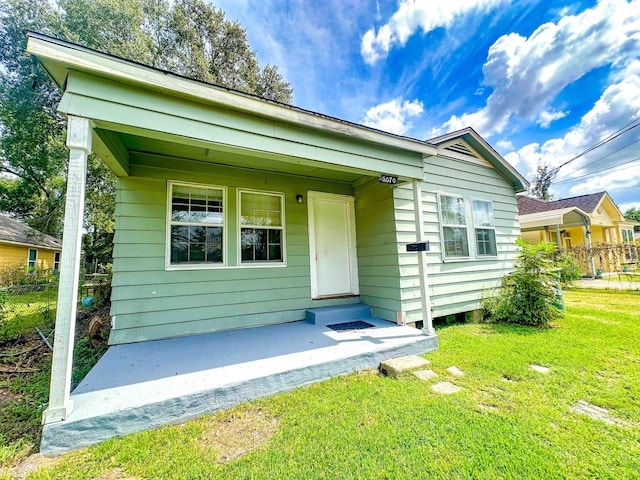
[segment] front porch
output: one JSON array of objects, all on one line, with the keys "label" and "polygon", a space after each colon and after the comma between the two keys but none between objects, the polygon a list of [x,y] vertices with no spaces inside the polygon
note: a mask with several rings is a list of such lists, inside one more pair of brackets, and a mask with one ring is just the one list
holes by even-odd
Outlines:
[{"label": "front porch", "polygon": [[429,352],[437,347],[437,337],[408,326],[399,326],[370,317],[365,320],[374,327],[358,330],[334,331],[326,325],[342,321],[334,315],[315,324],[305,321],[161,340],[112,346],[72,394],[73,410],[65,421],[44,425],[41,450],[45,454],[56,454],[98,443],[114,436],[127,434],[182,421],[232,406],[240,402],[267,396],[359,370],[377,368],[380,362],[393,357]]}]

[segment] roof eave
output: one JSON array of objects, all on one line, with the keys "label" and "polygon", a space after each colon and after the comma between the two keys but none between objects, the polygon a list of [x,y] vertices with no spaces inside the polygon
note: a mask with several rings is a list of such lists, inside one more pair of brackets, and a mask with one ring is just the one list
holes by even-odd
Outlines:
[{"label": "roof eave", "polygon": [[513,187],[516,193],[521,193],[527,191],[529,187],[529,182],[494,149],[471,127],[466,128],[452,132],[446,134],[429,140],[429,143],[438,145],[458,138],[463,140],[482,155],[499,171],[512,182]]},{"label": "roof eave", "polygon": [[292,124],[304,128],[312,128],[336,135],[347,136],[364,141],[418,153],[427,156],[436,155],[437,147],[427,142],[392,134],[299,108],[263,99],[244,93],[209,84],[184,77],[100,52],[36,32],[28,32],[27,52],[33,55],[37,58],[60,88],[64,88],[66,74],[60,73],[60,67],[64,66],[108,78],[185,98]]}]

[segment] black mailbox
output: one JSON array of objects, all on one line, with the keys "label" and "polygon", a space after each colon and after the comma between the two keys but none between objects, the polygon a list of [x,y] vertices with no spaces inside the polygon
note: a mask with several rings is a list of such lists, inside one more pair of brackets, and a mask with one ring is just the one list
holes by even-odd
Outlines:
[{"label": "black mailbox", "polygon": [[429,251],[429,243],[427,240],[426,242],[422,242],[410,243],[406,245],[406,251],[409,252],[414,252]]}]

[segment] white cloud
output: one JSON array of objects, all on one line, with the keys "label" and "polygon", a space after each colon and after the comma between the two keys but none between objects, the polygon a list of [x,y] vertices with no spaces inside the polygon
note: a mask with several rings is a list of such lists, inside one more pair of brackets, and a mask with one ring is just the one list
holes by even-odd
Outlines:
[{"label": "white cloud", "polygon": [[560,111],[548,110],[542,112],[538,117],[537,123],[544,129],[548,129],[553,121],[566,117],[571,111]]},{"label": "white cloud", "polygon": [[595,68],[611,65],[615,71],[637,63],[636,59],[640,50],[640,0],[603,0],[591,8],[577,15],[563,17],[556,23],[547,23],[540,26],[527,38],[515,33],[502,36],[490,47],[487,59],[483,67],[484,85],[494,88],[485,106],[479,110],[458,116],[453,115],[442,127],[445,132],[471,126],[487,137],[502,132],[513,115],[523,119],[544,118],[544,112],[555,98],[564,88]]},{"label": "white cloud", "polygon": [[[640,75],[634,73],[620,76],[625,79],[607,87],[592,109],[583,116],[579,124],[570,129],[563,137],[551,139],[542,144],[534,143],[525,146],[505,156],[508,161],[530,175],[534,172],[537,164],[547,164],[553,166],[559,166],[591,146],[604,139],[623,126],[640,117]],[[640,142],[633,143],[640,138],[640,126],[603,147],[599,148],[562,168],[556,178],[556,183],[553,189],[557,192],[563,192],[568,189],[569,194],[576,195],[604,190],[617,191],[640,188],[640,168],[632,164],[614,167],[640,157]],[[574,177],[578,183],[567,182]],[[591,173],[598,173],[596,175],[585,177]]]},{"label": "white cloud", "polygon": [[496,146],[498,150],[503,151],[512,151],[514,150],[514,146],[512,142],[508,140],[504,139],[496,142]]},{"label": "white cloud", "polygon": [[397,46],[403,46],[409,38],[419,30],[426,33],[440,27],[447,27],[460,17],[474,11],[488,11],[495,6],[503,2],[505,0],[442,0],[435,2],[431,0],[400,0],[398,9],[387,22],[378,29],[372,28],[363,35],[361,43],[361,54],[366,63],[372,65],[386,57],[392,47]]},{"label": "white cloud", "polygon": [[636,202],[633,202],[625,203],[618,205],[620,211],[624,213],[633,208],[638,209],[640,209],[640,201]]},{"label": "white cloud", "polygon": [[412,124],[408,120],[409,117],[414,117],[420,115],[423,111],[423,104],[417,100],[410,101],[397,98],[388,102],[377,105],[367,110],[362,121],[364,125],[382,130],[388,132],[401,135],[410,129]]}]

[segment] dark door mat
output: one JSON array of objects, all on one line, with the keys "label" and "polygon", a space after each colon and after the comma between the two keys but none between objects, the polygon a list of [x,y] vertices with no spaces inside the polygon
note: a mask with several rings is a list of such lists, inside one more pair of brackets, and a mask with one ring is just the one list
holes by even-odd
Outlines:
[{"label": "dark door mat", "polygon": [[351,322],[341,323],[337,324],[327,325],[327,327],[335,331],[339,331],[359,329],[373,328],[375,326],[363,321],[353,321]]}]

